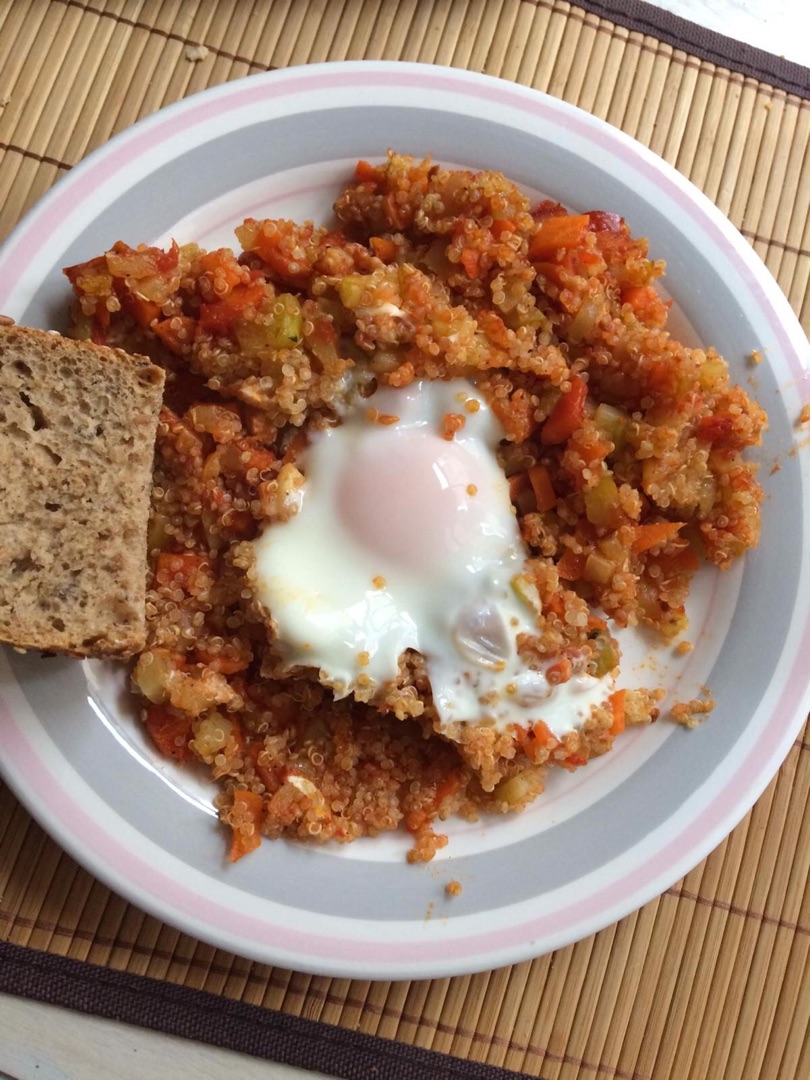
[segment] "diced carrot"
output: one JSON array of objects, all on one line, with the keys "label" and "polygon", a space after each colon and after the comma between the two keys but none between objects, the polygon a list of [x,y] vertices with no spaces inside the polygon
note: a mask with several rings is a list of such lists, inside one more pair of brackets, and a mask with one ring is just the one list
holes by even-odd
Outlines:
[{"label": "diced carrot", "polygon": [[553,734],[548,726],[544,721],[538,720],[532,726],[532,732],[535,738],[549,751],[559,745],[559,741]]},{"label": "diced carrot", "polygon": [[546,669],[546,678],[549,683],[553,685],[560,685],[570,680],[573,670],[573,666],[572,662],[569,658],[565,657],[556,661]]},{"label": "diced carrot", "polygon": [[261,824],[263,804],[262,795],[248,790],[237,790],[234,795],[234,801],[230,816],[233,833],[230,858],[233,862],[259,847],[261,840]]},{"label": "diced carrot", "polygon": [[153,321],[161,316],[160,306],[155,302],[144,298],[133,292],[126,292],[122,298],[122,306],[135,320],[139,326],[148,329]]},{"label": "diced carrot", "polygon": [[509,491],[511,501],[514,502],[522,492],[528,489],[530,485],[529,478],[526,472],[518,472],[508,478]]},{"label": "diced carrot", "polygon": [[570,548],[567,547],[561,558],[557,564],[557,570],[559,575],[563,580],[572,581],[576,581],[582,578],[587,558],[586,554],[573,552]]},{"label": "diced carrot", "polygon": [[397,244],[393,241],[389,239],[378,237],[370,237],[370,245],[376,256],[386,263],[390,263],[396,260],[399,250]]},{"label": "diced carrot", "polygon": [[564,442],[581,426],[585,413],[585,403],[587,395],[587,385],[581,376],[575,375],[571,377],[571,389],[560,397],[543,426],[540,434],[541,442],[545,445],[552,445]]},{"label": "diced carrot", "polygon": [[243,281],[243,273],[242,269],[231,252],[223,248],[203,254],[200,259],[200,267],[202,271],[216,277],[219,296],[224,296]]},{"label": "diced carrot", "polygon": [[635,526],[635,534],[631,546],[634,553],[639,554],[674,537],[684,525],[684,523],[674,522],[657,522]]},{"label": "diced carrot", "polygon": [[552,614],[559,617],[563,617],[565,606],[563,596],[561,591],[557,591],[544,600],[544,611],[548,614]]},{"label": "diced carrot", "polygon": [[190,755],[188,742],[192,734],[192,717],[159,704],[149,704],[146,714],[146,727],[159,752],[180,762],[186,761]]},{"label": "diced carrot", "polygon": [[533,762],[537,762],[542,751],[550,752],[561,745],[543,720],[538,720],[527,729],[520,727],[516,728],[515,740],[527,758]]},{"label": "diced carrot", "polygon": [[528,477],[535,495],[538,511],[545,512],[552,510],[556,504],[557,500],[548,469],[544,465],[538,464],[528,469]]},{"label": "diced carrot", "polygon": [[498,239],[505,234],[515,232],[516,226],[513,221],[506,219],[498,219],[500,220],[495,220],[490,228],[493,235]]},{"label": "diced carrot", "polygon": [[613,714],[613,721],[610,730],[610,734],[614,736],[622,733],[625,729],[626,695],[626,690],[619,690],[610,695],[609,700]]},{"label": "diced carrot", "polygon": [[589,220],[588,215],[565,215],[543,219],[529,246],[529,258],[533,260],[555,260],[560,249],[568,250],[582,244],[588,232]]},{"label": "diced carrot", "polygon": [[593,432],[592,432],[569,440],[567,449],[572,451],[585,462],[586,467],[591,469],[600,462],[604,460],[611,449],[611,444],[600,441]]}]

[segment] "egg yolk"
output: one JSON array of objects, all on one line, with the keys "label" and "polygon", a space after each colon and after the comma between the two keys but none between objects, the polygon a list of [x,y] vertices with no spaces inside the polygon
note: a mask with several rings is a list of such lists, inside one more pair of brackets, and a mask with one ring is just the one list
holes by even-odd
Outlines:
[{"label": "egg yolk", "polygon": [[391,438],[382,457],[379,444],[371,438],[362,441],[349,470],[342,472],[335,496],[341,524],[366,551],[400,567],[427,574],[458,558],[481,538],[493,509],[486,498],[473,499],[468,490],[480,467],[473,454],[462,445],[450,445],[442,438],[430,438],[418,430],[407,430]]}]

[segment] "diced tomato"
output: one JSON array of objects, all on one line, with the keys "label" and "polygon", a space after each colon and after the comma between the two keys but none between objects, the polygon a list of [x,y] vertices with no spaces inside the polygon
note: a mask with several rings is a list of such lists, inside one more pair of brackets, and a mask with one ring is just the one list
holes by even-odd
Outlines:
[{"label": "diced tomato", "polygon": [[600,233],[620,233],[625,227],[624,219],[619,215],[602,211],[590,211],[586,214],[589,219],[589,226],[591,230]]},{"label": "diced tomato", "polygon": [[553,200],[543,200],[531,211],[532,217],[537,221],[541,221],[546,218],[563,216],[568,212],[562,204]]},{"label": "diced tomato", "polygon": [[588,757],[584,754],[580,752],[571,752],[561,763],[563,767],[571,771],[588,763]]},{"label": "diced tomato", "polygon": [[727,413],[719,413],[712,416],[705,417],[698,423],[696,433],[697,437],[721,448],[730,449],[742,449],[745,445],[745,440],[740,438],[734,430],[734,421],[731,415]]},{"label": "diced tomato", "polygon": [[110,276],[107,266],[107,261],[105,256],[97,256],[83,263],[75,264],[69,267],[64,268],[63,272],[68,278],[72,285],[76,285],[79,280],[86,277],[94,277],[100,275]]},{"label": "diced tomato", "polygon": [[623,303],[629,304],[638,318],[648,325],[659,328],[664,326],[671,302],[665,303],[652,285],[642,285],[640,286],[632,286],[622,290],[621,297]]},{"label": "diced tomato", "polygon": [[163,705],[149,704],[146,713],[146,726],[150,736],[161,753],[178,761],[186,761],[190,756],[188,744],[192,734],[193,717]]},{"label": "diced tomato", "polygon": [[259,307],[267,294],[265,286],[262,282],[254,282],[248,285],[241,285],[236,287],[222,299],[208,304],[201,305],[199,325],[201,329],[216,335],[225,335],[231,330],[234,320],[242,315],[247,307]]},{"label": "diced tomato", "polygon": [[576,581],[581,579],[583,575],[587,557],[585,553],[576,553],[567,547],[557,564],[557,570],[561,579],[568,581]]},{"label": "diced tomato", "polygon": [[564,442],[581,426],[584,418],[587,393],[587,384],[580,376],[574,375],[571,379],[571,389],[560,397],[542,428],[540,434],[541,442],[545,445],[552,445]]}]

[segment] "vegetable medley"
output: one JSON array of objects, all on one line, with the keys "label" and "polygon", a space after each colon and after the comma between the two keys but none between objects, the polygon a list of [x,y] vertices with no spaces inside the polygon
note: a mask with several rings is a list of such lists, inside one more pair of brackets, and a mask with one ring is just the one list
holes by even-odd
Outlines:
[{"label": "vegetable medley", "polygon": [[[75,334],[147,354],[168,369],[167,391],[158,434],[150,527],[149,644],[132,674],[149,732],[159,750],[180,762],[201,759],[220,786],[216,804],[232,832],[232,858],[239,858],[268,837],[347,841],[404,826],[412,836],[411,860],[428,860],[447,840],[435,828],[442,818],[519,810],[540,793],[548,767],[576,768],[608,750],[625,727],[656,720],[662,695],[659,690],[615,690],[580,729],[557,738],[539,716],[505,732],[480,724],[441,729],[420,654],[402,656],[399,679],[371,700],[336,699],[314,668],[285,668],[276,645],[273,623],[256,599],[250,540],[293,514],[304,476],[299,458],[314,433],[338,423],[348,394],[427,379],[467,378],[482,394],[504,429],[499,454],[529,558],[522,584],[536,609],[537,634],[520,644],[526,655],[547,663],[550,681],[564,683],[578,671],[615,676],[621,655],[612,628],[644,625],[671,643],[688,628],[684,605],[691,576],[703,558],[724,569],[758,541],[761,492],[744,448],[758,444],[766,415],[730,378],[727,363],[712,349],[687,348],[666,331],[668,308],[654,285],[665,269],[618,214],[597,210],[573,215],[551,200],[534,205],[501,173],[451,170],[391,153],[380,166],[362,162],[335,204],[336,225],[248,219],[236,229],[239,250],[174,243],[166,250],[117,242],[103,255],[65,271],[75,292]],[[447,414],[445,436],[454,437],[453,414]]]}]

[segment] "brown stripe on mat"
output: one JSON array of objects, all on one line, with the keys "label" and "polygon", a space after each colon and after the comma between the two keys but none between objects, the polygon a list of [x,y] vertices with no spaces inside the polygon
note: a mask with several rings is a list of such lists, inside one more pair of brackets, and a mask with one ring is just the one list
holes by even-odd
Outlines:
[{"label": "brown stripe on mat", "polygon": [[94,967],[69,959],[0,942],[0,991],[123,1022],[301,1068],[320,1071],[347,1080],[404,1080],[430,1077],[465,1080],[518,1080],[518,1073],[482,1063],[449,1057],[435,1052],[300,1018],[136,975]]},{"label": "brown stripe on mat", "polygon": [[[694,55],[740,72],[759,81],[766,81],[791,93],[810,98],[810,69],[706,28],[641,0],[580,0],[579,6],[623,26],[655,37],[677,48],[684,48]],[[542,4],[548,0],[524,0],[524,2]]]}]

